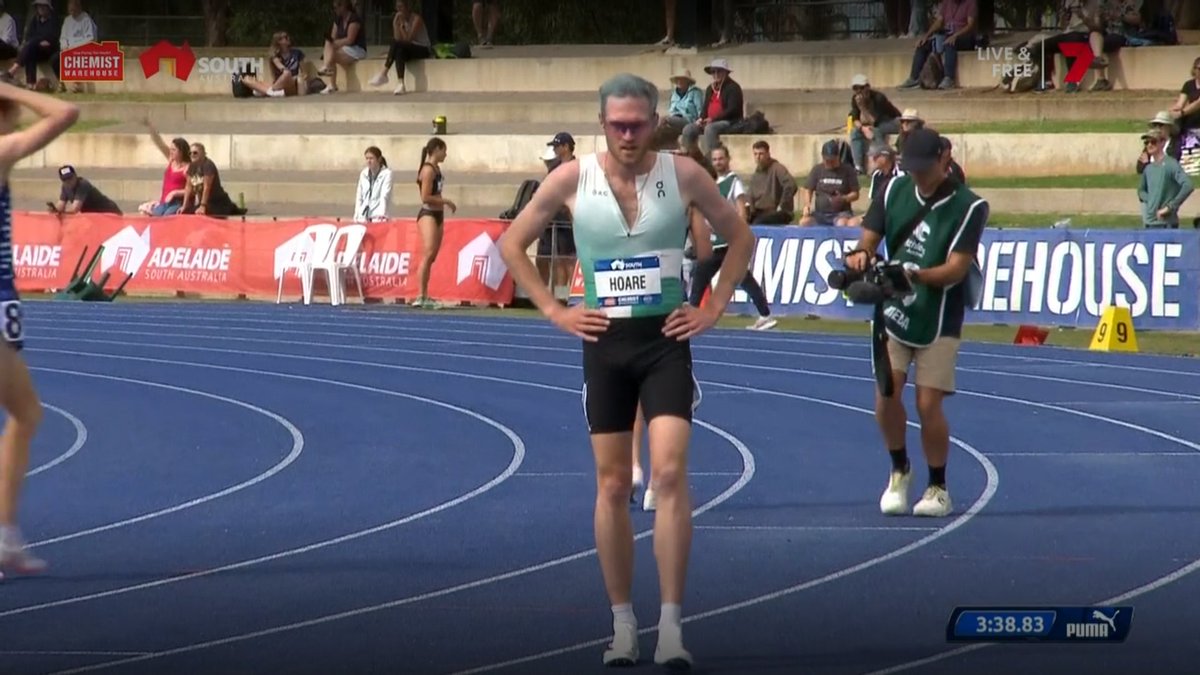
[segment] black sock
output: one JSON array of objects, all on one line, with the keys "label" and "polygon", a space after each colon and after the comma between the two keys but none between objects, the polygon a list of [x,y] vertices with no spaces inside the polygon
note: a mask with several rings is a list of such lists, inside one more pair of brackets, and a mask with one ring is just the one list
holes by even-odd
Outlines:
[{"label": "black sock", "polygon": [[946,481],[945,476],[946,470],[946,466],[938,467],[929,466],[929,484],[932,486],[945,487]]},{"label": "black sock", "polygon": [[908,460],[906,447],[901,447],[900,449],[894,450],[889,450],[889,454],[892,462],[893,470],[907,473],[909,469],[909,460]]}]

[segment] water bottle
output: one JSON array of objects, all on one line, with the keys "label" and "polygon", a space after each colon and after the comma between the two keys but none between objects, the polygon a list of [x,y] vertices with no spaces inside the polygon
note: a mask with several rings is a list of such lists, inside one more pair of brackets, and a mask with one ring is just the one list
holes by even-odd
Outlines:
[{"label": "water bottle", "polygon": [[1053,224],[1053,229],[1066,229],[1070,228],[1071,224],[1071,219],[1067,218],[1058,221]]},{"label": "water bottle", "polygon": [[433,119],[433,133],[436,135],[445,135],[447,132],[447,120],[445,116],[439,115]]}]

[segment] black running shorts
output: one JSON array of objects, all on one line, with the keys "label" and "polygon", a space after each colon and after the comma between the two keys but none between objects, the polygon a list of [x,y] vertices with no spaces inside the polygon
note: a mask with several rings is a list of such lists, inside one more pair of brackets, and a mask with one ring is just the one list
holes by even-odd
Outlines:
[{"label": "black running shorts", "polygon": [[692,371],[692,360],[689,342],[663,336],[662,331],[666,316],[611,319],[608,330],[596,342],[583,342],[583,366],[584,372],[583,403],[590,434],[632,432],[639,402],[647,421],[661,415],[671,415],[691,421],[693,411],[700,401],[701,393]]}]

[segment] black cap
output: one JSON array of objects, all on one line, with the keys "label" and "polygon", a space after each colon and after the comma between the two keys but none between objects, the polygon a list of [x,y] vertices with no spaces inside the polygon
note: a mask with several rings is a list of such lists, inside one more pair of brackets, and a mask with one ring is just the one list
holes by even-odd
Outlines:
[{"label": "black cap", "polygon": [[61,166],[58,172],[61,180],[67,180],[76,176],[76,171],[74,167],[70,165]]},{"label": "black cap", "polygon": [[839,157],[841,153],[841,141],[836,139],[831,139],[824,144],[822,148],[822,157],[824,158]]},{"label": "black cap", "polygon": [[943,148],[940,134],[930,129],[924,128],[912,131],[904,140],[901,152],[900,165],[901,170],[909,173],[926,171],[936,165],[939,160]]},{"label": "black cap", "polygon": [[573,148],[575,146],[575,142],[571,134],[567,132],[558,132],[547,145],[552,146],[566,145]]}]

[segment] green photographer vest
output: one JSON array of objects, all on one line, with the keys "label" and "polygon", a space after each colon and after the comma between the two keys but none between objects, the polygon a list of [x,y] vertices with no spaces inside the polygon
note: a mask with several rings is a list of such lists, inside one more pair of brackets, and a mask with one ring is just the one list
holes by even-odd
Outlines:
[{"label": "green photographer vest", "polygon": [[[966,229],[973,213],[982,206],[983,211],[974,214],[977,218],[987,212],[986,203],[963,184],[957,184],[952,193],[940,199],[913,230],[907,241],[896,241],[899,231],[910,223],[924,205],[911,175],[901,175],[892,179],[884,198],[886,221],[884,241],[888,258],[893,261],[912,263],[925,270],[946,263],[952,250]],[[956,332],[960,329],[966,294],[969,276],[954,286],[944,288],[915,284],[915,293],[907,297],[888,300],[884,304],[885,325],[890,338],[915,348],[928,346],[944,333],[948,321],[958,323],[952,327]]]}]

